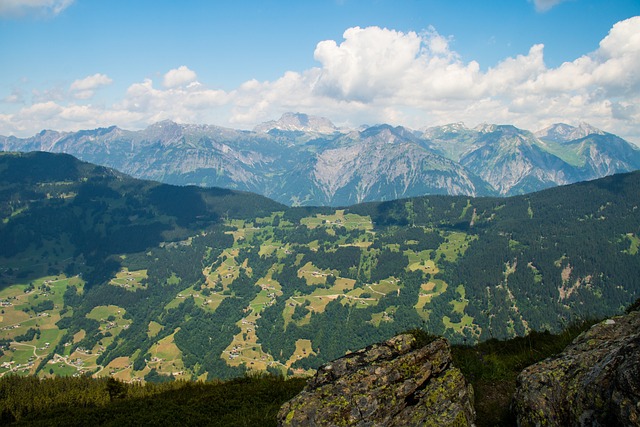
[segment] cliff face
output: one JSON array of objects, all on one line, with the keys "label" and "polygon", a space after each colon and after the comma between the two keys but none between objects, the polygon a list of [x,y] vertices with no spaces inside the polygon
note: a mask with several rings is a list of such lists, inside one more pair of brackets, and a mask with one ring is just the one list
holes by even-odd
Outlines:
[{"label": "cliff face", "polygon": [[473,408],[473,391],[457,368],[452,366],[450,349],[446,340],[438,339],[421,348],[414,348],[416,341],[412,335],[404,334],[343,357],[321,367],[302,392],[279,410],[278,421],[280,426],[407,426],[411,425],[472,426],[475,420],[475,412]]},{"label": "cliff face", "polygon": [[528,367],[519,376],[512,407],[516,414],[519,426],[640,426],[640,312],[636,311],[625,316],[615,317],[599,323],[581,335],[559,355]]}]

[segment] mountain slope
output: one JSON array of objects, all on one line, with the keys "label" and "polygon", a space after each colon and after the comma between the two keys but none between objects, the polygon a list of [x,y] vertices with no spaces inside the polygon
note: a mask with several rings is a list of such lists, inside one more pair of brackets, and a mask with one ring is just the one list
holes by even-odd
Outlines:
[{"label": "mountain slope", "polygon": [[[312,156],[307,163],[295,168],[295,179],[289,179],[289,185],[284,188],[284,194],[295,200],[304,200],[305,195],[310,193],[315,195],[314,199],[324,205],[346,205],[368,201],[392,199],[429,194],[491,194],[491,191],[483,181],[454,162],[422,147],[407,129],[378,126],[359,132],[353,132],[340,137]],[[300,187],[301,182],[309,183],[310,188]]]},{"label": "mountain slope", "polygon": [[581,123],[577,128],[563,124],[557,124],[535,133],[537,137],[543,142],[546,149],[574,166],[578,167],[586,180],[640,168],[640,158],[637,150],[622,139],[612,134],[604,132],[585,123]]},{"label": "mountain slope", "polygon": [[0,153],[0,239],[3,243],[0,248],[0,256],[14,261],[3,263],[5,268],[0,275],[0,287],[21,277],[43,275],[49,270],[85,274],[89,285],[102,281],[115,264],[109,257],[115,254],[139,251],[162,242],[181,239],[192,235],[202,228],[222,221],[224,217],[250,217],[259,212],[266,214],[284,206],[260,196],[218,188],[178,187],[147,181],[136,180],[111,169],[82,162],[69,155],[35,152],[26,154]]},{"label": "mountain slope", "polygon": [[227,190],[174,187],[136,179],[59,154],[0,154],[0,251],[2,323],[13,327],[0,331],[0,371],[69,375],[80,371],[130,380],[172,375],[179,378],[236,376],[247,369],[302,373],[346,353],[418,326],[462,344],[524,334],[531,330],[558,330],[579,319],[605,316],[618,312],[640,296],[640,208],[640,171],[509,198],[473,198],[465,196],[432,196],[362,204],[343,209],[321,208],[288,208],[259,196]]},{"label": "mountain slope", "polygon": [[483,129],[475,140],[477,148],[461,157],[460,163],[479,175],[502,195],[509,195],[530,192],[545,188],[574,182],[579,180],[570,167],[559,158],[545,151],[531,133],[516,128],[512,126],[490,126]]}]

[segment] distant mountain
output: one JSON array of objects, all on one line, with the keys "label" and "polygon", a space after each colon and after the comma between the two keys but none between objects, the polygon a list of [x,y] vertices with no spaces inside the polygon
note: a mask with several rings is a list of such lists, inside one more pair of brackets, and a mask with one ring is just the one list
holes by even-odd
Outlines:
[{"label": "distant mountain", "polygon": [[589,135],[604,135],[604,132],[588,124],[583,122],[576,127],[561,123],[554,124],[539,131],[535,132],[535,136],[545,141],[560,142],[566,142],[578,139],[583,138]]},{"label": "distant mountain", "polygon": [[338,128],[328,119],[320,117],[307,115],[300,113],[285,113],[279,120],[266,122],[256,126],[253,132],[268,132],[273,130],[288,131],[295,131],[308,133],[311,132],[329,134],[338,132]]},{"label": "distant mountain", "polygon": [[114,127],[74,132],[44,131],[30,138],[0,137],[0,149],[7,151],[43,151],[69,153],[85,161],[110,167],[136,177],[180,185],[215,186],[259,193],[287,205],[340,205],[430,194],[485,196],[521,194],[545,188],[640,169],[640,150],[618,137],[582,123],[579,127],[557,124],[535,134],[512,126],[487,124],[469,129],[461,123],[429,128],[419,131],[385,125],[365,126],[356,130],[339,129],[327,119],[299,113],[286,113],[279,120],[262,123],[251,132],[206,125],[186,125],[164,120],[140,131],[128,131]]},{"label": "distant mountain", "polygon": [[526,193],[554,186],[593,179],[618,173],[640,169],[640,150],[623,139],[583,123],[579,127],[557,124],[535,133],[507,125],[481,125],[471,130],[460,123],[439,127],[425,129],[421,135],[427,142],[430,148],[461,164],[484,180],[500,195],[512,195]]}]

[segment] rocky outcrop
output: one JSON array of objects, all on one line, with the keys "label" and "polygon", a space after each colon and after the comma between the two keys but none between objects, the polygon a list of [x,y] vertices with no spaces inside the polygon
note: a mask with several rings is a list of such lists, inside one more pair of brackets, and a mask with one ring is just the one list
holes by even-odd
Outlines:
[{"label": "rocky outcrop", "polygon": [[615,317],[598,324],[579,336],[562,353],[527,368],[519,375],[512,407],[517,417],[518,425],[522,427],[535,426],[640,426],[640,312],[635,311],[625,316]]},{"label": "rocky outcrop", "polygon": [[473,390],[466,382],[461,372],[452,365],[450,348],[446,339],[438,339],[418,349],[416,339],[411,334],[403,334],[384,342],[350,354],[321,367],[300,394],[282,406],[278,415],[279,426],[405,426],[430,425],[442,427],[449,426],[472,426],[475,420],[475,412],[473,406]]}]

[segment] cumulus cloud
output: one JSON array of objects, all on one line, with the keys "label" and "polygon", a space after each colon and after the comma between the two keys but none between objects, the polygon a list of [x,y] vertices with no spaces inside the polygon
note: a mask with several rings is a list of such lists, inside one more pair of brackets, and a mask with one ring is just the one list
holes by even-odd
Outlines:
[{"label": "cumulus cloud", "polygon": [[421,33],[403,32],[377,27],[354,27],[345,31],[341,42],[330,40],[319,42],[313,55],[321,66],[301,73],[289,72],[278,80],[267,82],[250,81],[241,86],[234,95],[230,123],[249,126],[259,121],[272,119],[284,111],[304,111],[327,116],[338,123],[353,124],[386,122],[416,127],[460,121],[474,124],[484,122],[513,123],[524,128],[535,130],[552,123],[585,121],[640,142],[639,110],[635,107],[640,96],[640,74],[635,72],[640,65],[640,17],[634,17],[614,25],[597,50],[551,69],[544,62],[544,45],[533,45],[528,52],[503,60],[483,73],[475,60],[465,62],[450,46],[450,38],[438,34],[433,27]]},{"label": "cumulus cloud", "polygon": [[187,85],[193,83],[197,81],[197,76],[195,72],[191,70],[187,67],[183,65],[176,69],[172,69],[164,75],[163,86],[167,88],[173,88]]},{"label": "cumulus cloud", "polygon": [[121,100],[110,106],[81,105],[83,94],[110,83],[108,76],[97,74],[71,83],[70,90],[78,104],[59,98],[40,98],[32,105],[14,113],[0,116],[0,133],[13,132],[31,128],[34,132],[46,125],[58,129],[89,127],[99,120],[101,126],[113,124],[130,128],[139,128],[163,119],[194,123],[209,123],[250,129],[259,122],[271,120],[290,110],[328,117],[337,124],[353,126],[383,122],[417,128],[460,121],[473,125],[480,123],[511,123],[526,129],[535,130],[556,122],[587,122],[640,143],[640,74],[636,72],[640,67],[640,17],[634,17],[614,25],[596,50],[552,68],[545,65],[543,44],[537,44],[519,55],[507,58],[484,71],[476,61],[463,59],[451,46],[451,39],[430,28],[421,32],[403,32],[380,27],[350,28],[345,31],[342,40],[324,40],[317,44],[314,56],[320,65],[306,70],[285,72],[280,78],[269,81],[249,80],[230,92],[212,89],[199,82],[196,73],[184,65],[166,72],[158,82],[148,79],[131,84]]},{"label": "cumulus cloud", "polygon": [[57,15],[73,4],[75,0],[2,0],[0,3],[0,17],[16,17],[28,15],[45,16],[53,16]]},{"label": "cumulus cloud", "polygon": [[96,89],[110,84],[114,81],[105,74],[97,73],[83,79],[75,80],[70,86],[70,90],[75,98],[80,99],[86,99],[91,98],[94,94]]}]

